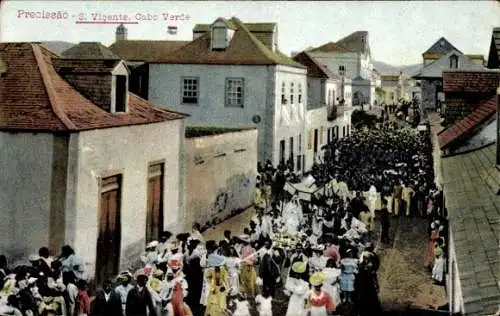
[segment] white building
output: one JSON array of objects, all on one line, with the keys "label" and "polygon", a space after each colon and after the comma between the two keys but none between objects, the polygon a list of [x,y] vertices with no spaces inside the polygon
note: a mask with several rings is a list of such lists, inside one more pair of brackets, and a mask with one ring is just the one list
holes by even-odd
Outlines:
[{"label": "white building", "polygon": [[[308,53],[320,63],[328,68],[332,72],[337,74],[342,77],[351,81],[352,95],[347,94],[344,88],[344,97],[347,104],[356,106],[359,105],[374,105],[375,101],[375,88],[378,82],[378,78],[374,77],[369,44],[368,32],[364,31],[357,31],[347,36],[335,43],[330,42],[316,48],[307,51]],[[349,85],[349,82],[344,81],[344,85]],[[351,97],[353,100],[346,100]]]},{"label": "white building", "polygon": [[198,25],[194,27],[193,41],[179,49],[154,61],[150,61],[149,74],[149,99],[156,104],[167,104],[176,110],[190,114],[185,123],[191,126],[245,127],[256,127],[259,132],[259,161],[270,159],[274,165],[303,154],[305,111],[307,104],[307,85],[306,68],[280,52],[277,48],[277,26],[272,23],[243,24],[238,18],[225,19],[220,18],[210,25]]},{"label": "white building", "polygon": [[38,44],[24,43],[0,43],[1,72],[0,77],[0,110],[2,114],[0,125],[0,159],[2,174],[0,178],[0,209],[2,213],[0,251],[14,261],[35,253],[43,246],[48,246],[56,256],[62,246],[69,243],[84,260],[88,277],[99,282],[134,264],[147,241],[158,238],[159,231],[166,229],[178,232],[178,220],[183,218],[184,196],[181,157],[183,150],[184,129],[183,114],[152,106],[149,102],[127,92],[129,72],[123,61],[114,59],[81,59],[59,58]]},{"label": "white building", "polygon": [[321,64],[307,52],[301,52],[293,57],[295,61],[300,63],[307,67],[307,85],[308,89],[307,102],[306,127],[307,142],[305,150],[305,170],[311,168],[315,158],[322,146],[334,139],[344,137],[350,133],[350,107],[341,106],[339,101],[342,99],[342,78],[328,70],[326,66]]}]

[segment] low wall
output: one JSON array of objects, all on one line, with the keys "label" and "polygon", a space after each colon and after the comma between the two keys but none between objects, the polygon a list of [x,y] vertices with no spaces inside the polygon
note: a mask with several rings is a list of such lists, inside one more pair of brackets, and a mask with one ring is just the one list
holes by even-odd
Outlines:
[{"label": "low wall", "polygon": [[199,136],[205,133],[196,133],[187,129],[186,148],[187,162],[186,174],[187,178],[186,193],[187,204],[183,223],[185,230],[189,230],[194,222],[198,222],[203,226],[208,222],[212,223],[220,221],[239,211],[247,208],[251,203],[251,191],[255,187],[258,150],[257,140],[258,132],[255,128],[237,131],[233,130],[226,132],[219,130],[216,135]]}]

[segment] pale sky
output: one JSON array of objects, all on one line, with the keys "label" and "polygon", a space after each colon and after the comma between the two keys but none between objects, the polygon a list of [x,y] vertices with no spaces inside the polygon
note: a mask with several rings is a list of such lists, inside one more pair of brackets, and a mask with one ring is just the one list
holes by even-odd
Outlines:
[{"label": "pale sky", "polygon": [[[244,22],[274,22],[278,24],[279,35],[278,40],[280,50],[287,54],[299,50],[337,40],[357,30],[368,30],[373,59],[396,65],[420,63],[422,53],[443,36],[465,54],[483,54],[487,59],[492,29],[500,26],[500,3],[495,1],[473,1],[375,2],[316,2],[296,1],[288,2],[272,1],[242,2],[220,1],[58,1],[23,1],[7,0],[0,3],[0,41],[43,41],[56,40],[77,43],[83,41],[99,41],[109,46],[114,40],[116,24],[77,24],[80,15],[91,21],[97,14],[128,15],[130,21],[139,23],[127,25],[129,39],[172,40],[192,40],[192,27],[198,23],[210,24],[218,17],[238,17]],[[33,18],[30,12],[42,11],[60,11],[61,20]],[[183,14],[189,16],[188,20],[172,22],[162,20],[165,14]],[[156,21],[141,21],[137,19],[137,14],[146,18],[147,14],[158,16]],[[167,25],[177,25],[179,32],[175,35],[168,35]]]}]

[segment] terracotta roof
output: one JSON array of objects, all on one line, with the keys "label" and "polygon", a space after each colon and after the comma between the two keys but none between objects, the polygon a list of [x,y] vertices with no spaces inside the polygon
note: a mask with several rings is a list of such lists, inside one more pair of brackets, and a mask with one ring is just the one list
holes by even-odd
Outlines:
[{"label": "terracotta roof", "polygon": [[473,131],[483,123],[489,119],[496,113],[497,109],[497,96],[495,95],[490,99],[481,103],[479,106],[474,109],[472,113],[467,116],[462,120],[445,129],[438,134],[438,138],[441,150],[449,146],[453,143],[457,141],[465,138],[470,135]]},{"label": "terracotta roof", "polygon": [[183,47],[191,42],[188,41],[166,41],[144,40],[119,40],[111,45],[109,49],[117,55],[128,61],[141,61],[154,62],[166,58],[173,52]]},{"label": "terracotta roof", "polygon": [[105,59],[118,60],[121,58],[113,53],[110,49],[103,45],[99,42],[80,42],[79,44],[75,45],[61,53],[62,57],[82,59]]},{"label": "terracotta roof", "polygon": [[329,42],[327,43],[322,45],[318,47],[311,49],[310,52],[331,52],[348,53],[352,53],[356,51],[354,51],[339,45],[333,42]]},{"label": "terracotta roof", "polygon": [[181,64],[206,64],[229,65],[286,65],[298,68],[306,68],[289,57],[278,51],[274,51],[269,48],[250,32],[246,26],[238,18],[232,18],[230,22],[235,24],[237,28],[233,35],[227,48],[222,51],[211,51],[210,44],[211,37],[209,33],[205,33],[180,49],[158,60],[152,61],[152,63]]},{"label": "terracotta roof", "polygon": [[75,131],[153,123],[185,118],[187,115],[157,107],[129,92],[129,111],[125,113],[110,113],[103,110],[83,96],[57,73],[53,65],[52,60],[56,55],[37,44],[25,43],[0,43],[0,58],[5,61],[8,69],[4,75],[0,77],[0,130],[35,131],[44,132]]},{"label": "terracotta roof", "polygon": [[460,52],[457,48],[452,45],[446,38],[442,37],[434,43],[430,48],[423,53],[424,54],[437,54],[444,55],[454,50]]},{"label": "terracotta roof", "polygon": [[483,93],[489,93],[487,92],[495,93],[499,84],[500,72],[486,71],[443,71],[443,92],[460,92]]},{"label": "terracotta roof", "polygon": [[76,59],[62,58],[52,57],[52,64],[54,68],[59,74],[70,73],[88,74],[93,73],[111,73],[114,68],[121,62],[121,60],[109,59],[99,59],[95,60],[91,59]]},{"label": "terracotta roof", "polygon": [[319,78],[340,79],[340,77],[331,72],[326,66],[322,65],[316,59],[306,52],[305,51],[300,53],[293,57],[294,60],[298,62],[307,67],[307,73],[308,77]]},{"label": "terracotta roof", "polygon": [[335,43],[338,45],[355,52],[360,53],[364,52],[366,49],[369,53],[369,47],[367,42],[368,38],[368,32],[366,31],[357,31],[353,33],[352,33],[338,41]]}]

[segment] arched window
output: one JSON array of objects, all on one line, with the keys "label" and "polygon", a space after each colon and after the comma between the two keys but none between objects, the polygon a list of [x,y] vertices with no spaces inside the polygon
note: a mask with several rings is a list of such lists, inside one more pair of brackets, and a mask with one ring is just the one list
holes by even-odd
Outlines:
[{"label": "arched window", "polygon": [[450,68],[453,69],[457,69],[458,67],[458,56],[456,55],[451,55],[450,58]]}]

